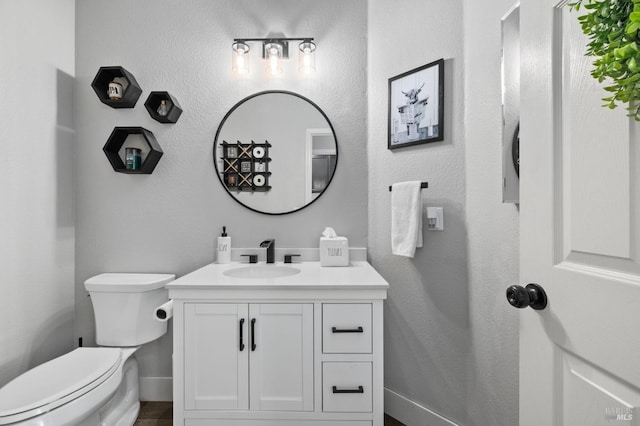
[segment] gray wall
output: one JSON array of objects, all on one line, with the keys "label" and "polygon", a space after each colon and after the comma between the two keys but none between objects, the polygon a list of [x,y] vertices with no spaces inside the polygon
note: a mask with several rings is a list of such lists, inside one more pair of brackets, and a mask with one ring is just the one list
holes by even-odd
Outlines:
[{"label": "gray wall", "polygon": [[[77,166],[78,180],[76,284],[77,319],[75,333],[91,342],[94,335],[93,312],[82,283],[93,274],[109,271],[172,272],[181,275],[214,260],[214,243],[223,224],[227,226],[234,247],[255,247],[266,237],[275,237],[277,247],[315,247],[325,226],[334,226],[339,233],[349,237],[352,246],[365,246],[367,233],[366,94],[366,2],[359,0],[302,1],[298,0],[194,0],[183,2],[168,0],[111,1],[85,0],[77,2],[76,38]],[[274,88],[297,92],[315,102],[328,116],[336,131],[340,151],[338,168],[331,188],[309,208],[287,216],[269,216],[255,213],[239,205],[224,190],[215,175],[212,157],[215,132],[226,111],[251,93]],[[315,37],[317,42],[316,75],[306,80],[297,75],[297,58],[287,61],[283,79],[265,79],[261,61],[252,56],[251,78],[237,81],[231,73],[231,42],[235,37],[264,37],[274,31],[289,37]],[[127,175],[113,172],[101,149],[114,126],[142,126],[154,132],[165,153],[152,175]],[[122,65],[134,74],[144,91],[135,109],[113,109],[101,104],[89,86],[97,70],[104,65]],[[138,355],[142,377],[171,376],[171,335],[144,347]],[[150,118],[143,105],[150,90],[167,90],[177,98],[185,111],[176,125],[159,124]],[[253,45],[254,54],[260,45]]]},{"label": "gray wall", "polygon": [[[369,0],[368,80],[369,252],[371,263],[390,283],[389,297],[385,305],[385,386],[430,410],[463,425],[517,425],[517,313],[509,310],[503,290],[517,279],[517,212],[514,205],[501,205],[500,66],[500,15],[506,11],[506,5],[493,5],[489,1],[411,0],[400,2]],[[387,149],[387,79],[441,57],[445,59],[445,141],[391,151]],[[390,198],[387,185],[404,180],[425,180],[430,188],[422,191],[425,206],[444,206],[444,232],[424,232],[425,246],[417,251],[414,259],[392,256],[390,248]]]},{"label": "gray wall", "polygon": [[2,90],[0,138],[2,149],[0,160],[0,179],[2,183],[0,209],[0,288],[3,302],[0,316],[0,387],[26,370],[60,355],[73,347],[75,221],[74,216],[73,109],[74,43],[75,0],[3,0],[0,4],[0,76]]},{"label": "gray wall", "polygon": [[[467,359],[472,345],[469,320],[468,250],[465,211],[464,138],[462,0],[413,0],[401,2],[370,0],[369,5],[369,26],[370,30],[368,46],[369,84],[369,252],[372,265],[391,283],[385,308],[385,386],[461,424],[469,424],[466,410],[468,379],[472,373],[467,370]],[[445,141],[392,150],[387,150],[387,116],[388,78],[441,58],[445,58]],[[417,250],[414,260],[391,255],[390,232],[390,196],[387,185],[406,180],[429,181],[429,188],[423,191],[424,206],[444,206],[445,231],[441,232],[424,231],[424,247]]]},{"label": "gray wall", "polygon": [[502,175],[501,56],[501,19],[514,4],[516,0],[468,0],[464,4],[465,96],[466,208],[468,236],[470,308],[470,329],[473,343],[468,361],[469,372],[468,405],[470,424],[483,425],[514,425],[518,423],[518,346],[519,312],[508,304],[505,298],[505,290],[510,285],[519,283],[519,214],[516,204],[502,204]]}]

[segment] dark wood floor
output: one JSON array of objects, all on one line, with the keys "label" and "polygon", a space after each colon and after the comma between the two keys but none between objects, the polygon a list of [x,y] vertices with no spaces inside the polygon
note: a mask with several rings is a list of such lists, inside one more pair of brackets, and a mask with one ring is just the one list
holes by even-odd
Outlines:
[{"label": "dark wood floor", "polygon": [[389,416],[385,414],[385,418],[384,425],[387,426],[405,426],[404,424]]},{"label": "dark wood floor", "polygon": [[134,426],[172,426],[173,410],[172,402],[141,402],[140,412]]},{"label": "dark wood floor", "polygon": [[[141,402],[141,408],[138,418],[133,426],[172,426],[172,402]],[[403,426],[405,425],[386,415],[385,416],[385,426]]]}]

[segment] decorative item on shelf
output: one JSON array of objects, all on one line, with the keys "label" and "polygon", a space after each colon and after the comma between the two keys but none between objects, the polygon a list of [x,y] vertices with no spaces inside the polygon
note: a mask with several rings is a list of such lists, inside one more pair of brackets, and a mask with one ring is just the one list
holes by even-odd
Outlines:
[{"label": "decorative item on shelf", "polygon": [[265,72],[267,76],[277,76],[283,74],[283,60],[289,58],[289,41],[300,41],[299,46],[299,56],[298,67],[299,71],[305,74],[309,74],[315,72],[315,52],[316,46],[312,38],[294,38],[273,37],[269,38],[252,38],[234,39],[232,46],[232,70],[234,74],[241,76],[245,76],[249,74],[249,55],[250,47],[247,42],[262,42],[262,57],[265,62]]},{"label": "decorative item on shelf", "polygon": [[444,58],[396,76],[389,79],[388,128],[388,149],[393,149],[430,142],[440,141],[444,139]]},{"label": "decorative item on shelf", "polygon": [[[104,146],[103,150],[106,156],[113,168],[116,172],[132,174],[151,174],[164,153],[152,132],[141,127],[115,127]],[[125,153],[125,160],[124,162],[121,153],[129,135],[140,135],[142,143],[145,147],[141,149],[129,146],[124,149]],[[135,150],[139,150],[138,161],[138,167],[135,167],[136,160]],[[129,168],[129,158],[132,159],[134,168]],[[131,151],[131,157],[128,156]]]},{"label": "decorative item on shelf", "polygon": [[142,92],[142,90],[135,78],[131,73],[121,66],[107,66],[100,67],[91,84],[91,85],[99,99],[103,103],[114,108],[133,108],[137,102]]},{"label": "decorative item on shelf", "polygon": [[181,115],[183,111],[176,98],[167,91],[152,91],[145,102],[145,107],[152,118],[157,121],[163,123],[176,123]]},{"label": "decorative item on shelf", "polygon": [[125,161],[127,170],[134,171],[140,169],[141,163],[141,149],[137,148],[127,147],[125,150]]},{"label": "decorative item on shelf", "polygon": [[114,80],[108,84],[108,95],[110,99],[116,101],[116,100],[120,100],[122,97],[123,92],[123,88],[122,84]]},{"label": "decorative item on shelf", "polygon": [[161,116],[166,116],[168,113],[169,109],[166,103],[166,100],[161,100],[161,103],[157,110],[157,113]]},{"label": "decorative item on shelf", "polygon": [[625,103],[629,112],[628,116],[640,122],[640,88],[637,83],[640,79],[640,6],[637,1],[601,0],[577,0],[569,4],[570,9],[578,11],[583,4],[587,12],[578,17],[583,33],[589,37],[586,55],[596,57],[591,75],[600,82],[608,81],[604,89],[610,95],[602,99],[606,103],[602,106],[612,109],[616,108],[618,103]]},{"label": "decorative item on shelf", "polygon": [[234,144],[223,141],[221,150],[222,152],[222,180],[227,188],[239,191],[269,191],[271,188],[268,183],[268,179],[271,174],[268,170],[268,165],[271,160],[268,155],[268,151],[271,146],[267,140],[265,143],[256,143],[252,141],[248,144],[244,144],[239,141]]}]

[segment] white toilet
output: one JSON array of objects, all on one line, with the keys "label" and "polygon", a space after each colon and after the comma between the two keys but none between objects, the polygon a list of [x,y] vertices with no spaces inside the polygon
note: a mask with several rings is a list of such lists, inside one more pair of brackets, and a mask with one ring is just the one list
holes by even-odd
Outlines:
[{"label": "white toilet", "polygon": [[176,277],[170,274],[126,274],[108,273],[93,277],[85,282],[85,287],[90,294],[94,309],[96,326],[96,342],[103,347],[77,349],[26,372],[0,389],[0,425],[25,425],[50,426],[81,425],[132,426],[139,412],[137,361],[131,356],[142,344],[155,340],[167,332],[167,322],[157,321],[154,317],[155,309],[168,300],[168,293],[164,286]]}]

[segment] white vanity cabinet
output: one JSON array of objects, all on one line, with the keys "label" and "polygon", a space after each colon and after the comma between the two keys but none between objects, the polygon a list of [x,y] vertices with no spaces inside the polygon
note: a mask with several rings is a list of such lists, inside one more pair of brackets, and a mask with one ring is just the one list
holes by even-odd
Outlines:
[{"label": "white vanity cabinet", "polygon": [[236,304],[214,303],[184,303],[184,357],[185,409],[221,409],[265,411],[313,411],[313,304]]},{"label": "white vanity cabinet", "polygon": [[383,426],[383,303],[388,285],[367,262],[353,262],[350,268],[322,268],[314,261],[294,265],[301,270],[296,276],[264,279],[231,279],[222,273],[241,264],[208,265],[171,283],[168,294],[174,301],[173,331],[174,335],[173,369],[174,379],[174,425],[195,426]]}]

